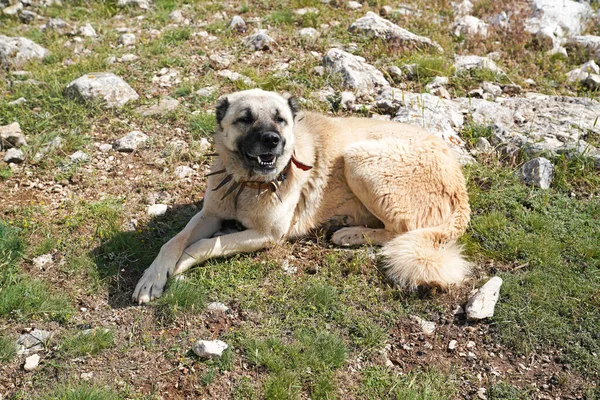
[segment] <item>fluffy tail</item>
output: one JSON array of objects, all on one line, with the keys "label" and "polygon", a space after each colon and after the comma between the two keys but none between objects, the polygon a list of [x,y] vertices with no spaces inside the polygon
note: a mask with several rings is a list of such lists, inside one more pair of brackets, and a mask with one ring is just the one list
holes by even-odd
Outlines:
[{"label": "fluffy tail", "polygon": [[461,254],[461,246],[457,245],[455,241],[464,231],[469,220],[470,209],[467,202],[454,211],[450,218],[441,225],[433,227],[422,228],[407,232],[396,237],[383,246],[382,253],[386,259],[387,267],[387,274],[397,285],[410,289],[414,289],[418,286],[438,286],[443,288],[462,282],[469,272],[470,266]]}]

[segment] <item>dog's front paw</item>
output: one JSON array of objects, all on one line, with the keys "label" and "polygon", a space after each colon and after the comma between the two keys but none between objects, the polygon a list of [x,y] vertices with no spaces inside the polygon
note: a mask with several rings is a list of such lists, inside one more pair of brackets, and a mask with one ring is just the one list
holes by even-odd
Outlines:
[{"label": "dog's front paw", "polygon": [[346,247],[359,245],[364,244],[366,241],[363,233],[364,229],[355,227],[348,227],[337,230],[334,234],[331,239],[333,243],[337,245]]},{"label": "dog's front paw", "polygon": [[168,277],[166,272],[159,270],[153,266],[152,266],[147,269],[135,288],[133,295],[133,300],[139,304],[147,303],[161,296],[164,290]]}]

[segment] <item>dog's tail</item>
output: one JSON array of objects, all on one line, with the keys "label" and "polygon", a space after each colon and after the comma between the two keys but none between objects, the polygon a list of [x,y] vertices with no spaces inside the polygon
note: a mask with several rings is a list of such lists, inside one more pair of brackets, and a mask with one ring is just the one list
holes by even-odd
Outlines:
[{"label": "dog's tail", "polygon": [[469,221],[470,210],[466,193],[465,192],[463,201],[456,202],[454,212],[441,225],[417,229],[401,234],[388,242],[383,246],[382,253],[386,259],[387,269],[387,274],[397,285],[410,289],[414,289],[418,286],[437,286],[445,288],[453,284],[457,284],[464,280],[470,269],[469,263],[461,255],[461,247],[455,241],[464,231]]}]

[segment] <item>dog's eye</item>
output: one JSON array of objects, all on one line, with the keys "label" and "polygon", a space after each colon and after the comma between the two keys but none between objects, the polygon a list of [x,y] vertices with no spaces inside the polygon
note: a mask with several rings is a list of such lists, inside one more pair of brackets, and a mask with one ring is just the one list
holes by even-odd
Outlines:
[{"label": "dog's eye", "polygon": [[275,122],[280,124],[284,124],[288,122],[283,118],[279,116],[275,118]]},{"label": "dog's eye", "polygon": [[239,118],[234,122],[239,123],[249,124],[253,122],[253,120],[252,115],[248,114],[245,115]]}]

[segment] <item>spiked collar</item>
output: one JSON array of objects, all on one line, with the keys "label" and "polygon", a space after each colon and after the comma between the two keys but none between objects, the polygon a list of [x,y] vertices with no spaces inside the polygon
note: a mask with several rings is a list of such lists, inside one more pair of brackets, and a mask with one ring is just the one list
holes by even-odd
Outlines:
[{"label": "spiked collar", "polygon": [[[229,186],[221,198],[222,201],[237,189],[234,203],[237,205],[237,200],[245,188],[257,189],[257,196],[267,189],[274,193],[281,202],[282,200],[279,194],[279,184],[285,181],[292,165],[303,171],[307,171],[313,168],[309,166],[297,160],[294,153],[286,166],[274,181],[252,181],[248,180],[238,181],[234,181]],[[212,190],[215,191],[219,190],[233,180],[233,174],[227,174],[221,182]],[[227,173],[226,169],[222,169],[208,174],[206,176],[216,175],[220,174]]]}]

